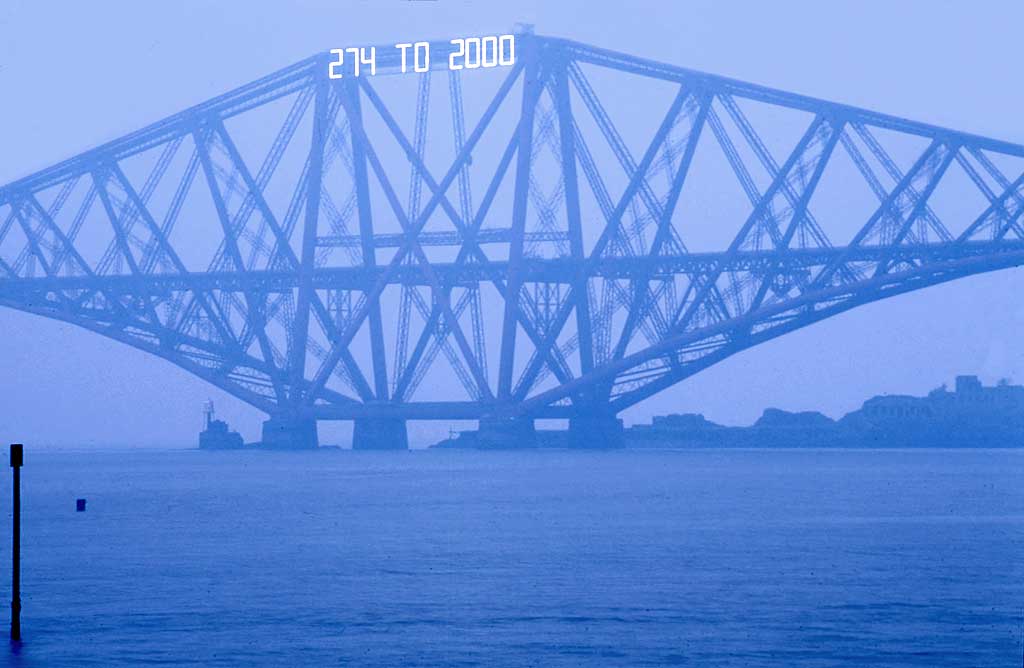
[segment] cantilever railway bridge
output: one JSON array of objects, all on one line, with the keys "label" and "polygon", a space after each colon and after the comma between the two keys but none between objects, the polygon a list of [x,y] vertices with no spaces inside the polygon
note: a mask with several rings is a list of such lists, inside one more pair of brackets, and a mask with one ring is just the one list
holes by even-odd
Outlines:
[{"label": "cantilever railway bridge", "polygon": [[315,445],[316,420],[354,419],[356,448],[405,447],[407,419],[475,419],[496,438],[528,438],[535,418],[569,418],[573,444],[614,447],[620,437],[617,412],[739,351],[865,303],[969,275],[1024,263],[1024,147],[669,65],[558,38],[521,33],[513,66],[449,72],[447,41],[433,44],[434,69],[424,74],[395,74],[399,64],[383,58],[375,76],[328,78],[328,53],[311,58],[0,188],[0,305],[72,323],[160,356],[268,413],[263,439],[279,445]]}]

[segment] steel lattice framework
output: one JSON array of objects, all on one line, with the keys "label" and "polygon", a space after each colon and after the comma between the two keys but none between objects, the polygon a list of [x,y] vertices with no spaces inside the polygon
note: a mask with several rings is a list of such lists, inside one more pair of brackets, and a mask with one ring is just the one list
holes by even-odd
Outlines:
[{"label": "steel lattice framework", "polygon": [[[430,73],[386,76],[398,63],[379,60],[377,75],[331,80],[322,54],[0,188],[0,304],[63,320],[161,356],[272,415],[325,419],[397,418],[566,417],[597,411],[613,414],[741,350],[865,303],[964,276],[1024,263],[1024,147],[663,64],[561,39],[521,33],[514,67],[447,72],[447,58]],[[488,93],[463,94],[472,84]]]}]

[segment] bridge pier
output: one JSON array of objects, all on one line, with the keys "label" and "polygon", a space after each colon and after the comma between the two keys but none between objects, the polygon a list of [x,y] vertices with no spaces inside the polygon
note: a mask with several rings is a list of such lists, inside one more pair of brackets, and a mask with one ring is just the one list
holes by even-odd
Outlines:
[{"label": "bridge pier", "polygon": [[615,449],[625,447],[623,422],[613,414],[597,411],[580,414],[569,419],[568,444],[570,449]]},{"label": "bridge pier", "polygon": [[406,421],[398,418],[359,418],[354,420],[352,450],[408,450],[408,439]]},{"label": "bridge pier", "polygon": [[311,418],[272,417],[263,422],[261,445],[266,448],[292,450],[315,449],[319,446],[316,420]]},{"label": "bridge pier", "polygon": [[480,418],[477,437],[481,449],[519,449],[536,447],[536,432],[533,418]]}]

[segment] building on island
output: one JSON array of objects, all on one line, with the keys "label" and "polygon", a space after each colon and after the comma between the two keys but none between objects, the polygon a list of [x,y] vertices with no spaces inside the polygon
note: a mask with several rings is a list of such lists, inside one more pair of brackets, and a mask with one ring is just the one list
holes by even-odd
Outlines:
[{"label": "building on island", "polygon": [[[944,385],[921,397],[906,395],[883,395],[870,398],[858,409],[836,420],[815,411],[790,412],[768,407],[754,424],[746,427],[725,426],[708,420],[701,414],[673,414],[654,417],[651,423],[634,425],[624,431],[626,447],[648,448],[731,447],[1012,447],[1024,446],[1024,387],[1002,380],[994,386],[985,386],[976,375],[957,376],[952,391]],[[437,445],[441,447],[483,447],[475,432],[463,432]],[[562,432],[545,432],[539,443],[543,447],[566,447]]]}]

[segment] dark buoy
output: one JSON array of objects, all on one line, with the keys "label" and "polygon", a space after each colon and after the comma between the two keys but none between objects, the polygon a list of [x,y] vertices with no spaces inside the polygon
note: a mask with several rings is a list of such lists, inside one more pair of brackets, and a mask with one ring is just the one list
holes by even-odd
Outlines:
[{"label": "dark buoy", "polygon": [[12,552],[12,591],[11,614],[11,640],[15,642],[21,642],[20,614],[21,610],[20,591],[20,469],[23,463],[23,444],[10,444],[10,465],[13,470],[13,529]]},{"label": "dark buoy", "polygon": [[78,498],[76,501],[76,512],[84,512],[86,509],[86,499],[82,498]]}]

